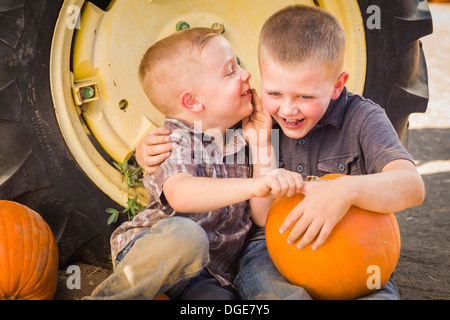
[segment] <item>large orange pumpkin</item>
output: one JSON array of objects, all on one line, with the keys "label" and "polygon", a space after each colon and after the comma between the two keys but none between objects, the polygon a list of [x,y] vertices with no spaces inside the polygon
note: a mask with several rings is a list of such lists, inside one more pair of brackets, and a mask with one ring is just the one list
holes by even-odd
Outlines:
[{"label": "large orange pumpkin", "polygon": [[[305,196],[301,194],[291,197],[282,197],[275,200],[269,212],[266,225],[266,239],[268,251],[275,265],[281,274],[290,282],[306,289],[311,296],[316,299],[352,299],[361,297],[375,291],[378,283],[382,287],[388,280],[397,265],[400,252],[400,235],[397,222],[394,214],[384,214],[365,210],[352,206],[346,214],[339,222],[323,245],[316,250],[311,249],[312,243],[300,250],[296,248],[295,244],[287,244],[287,237],[293,227],[281,235],[278,230],[288,214]],[[328,181],[343,175],[332,174],[320,178]]]},{"label": "large orange pumpkin", "polygon": [[47,299],[52,299],[56,290],[58,265],[58,249],[52,232],[47,224],[39,214],[27,207],[16,202],[0,200],[0,299],[42,300]]}]

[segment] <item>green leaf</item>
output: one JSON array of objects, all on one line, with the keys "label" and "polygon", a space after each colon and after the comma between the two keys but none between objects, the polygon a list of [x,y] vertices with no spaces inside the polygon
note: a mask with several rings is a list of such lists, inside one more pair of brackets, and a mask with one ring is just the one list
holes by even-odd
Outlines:
[{"label": "green leaf", "polygon": [[127,214],[130,221],[135,217],[135,215],[147,207],[138,202],[137,197],[137,194],[134,198],[130,198],[128,190],[136,186],[143,186],[142,179],[142,174],[138,176],[138,173],[143,169],[139,166],[132,168],[128,168],[128,161],[124,160],[123,165],[113,161],[113,164],[116,169],[123,174],[124,181],[127,186],[127,207],[123,211],[119,211],[115,209],[111,208],[104,209],[106,212],[111,214],[108,220],[108,225],[117,222],[118,218],[120,214]]},{"label": "green leaf", "polygon": [[108,208],[104,210],[107,211],[105,212],[112,214],[119,212],[119,211],[113,208]]},{"label": "green leaf", "polygon": [[123,169],[121,165],[115,162],[113,162],[113,165],[121,172],[123,172]]},{"label": "green leaf", "polygon": [[119,213],[117,210],[115,213],[111,214],[107,222],[108,226],[109,225],[113,223],[116,223],[118,219]]},{"label": "green leaf", "polygon": [[131,172],[132,175],[135,175],[143,169],[140,167],[133,169]]}]

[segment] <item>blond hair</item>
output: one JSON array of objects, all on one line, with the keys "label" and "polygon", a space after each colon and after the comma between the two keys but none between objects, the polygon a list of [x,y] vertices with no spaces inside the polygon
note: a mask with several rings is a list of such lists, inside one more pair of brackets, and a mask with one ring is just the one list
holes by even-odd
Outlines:
[{"label": "blond hair", "polygon": [[174,109],[177,104],[179,92],[195,84],[198,74],[198,69],[201,65],[201,54],[206,45],[212,38],[220,35],[217,30],[206,28],[192,28],[186,30],[180,31],[160,40],[151,46],[146,52],[141,60],[139,68],[139,78],[150,102],[164,114],[169,117],[174,113]]},{"label": "blond hair", "polygon": [[345,34],[342,27],[336,18],[324,10],[316,7],[301,5],[292,5],[281,10],[272,15],[265,23],[260,34],[258,53],[260,63],[264,61],[272,61],[285,67],[294,67],[306,63],[315,63],[324,67],[328,73],[340,73],[343,66],[343,59],[345,47]]}]

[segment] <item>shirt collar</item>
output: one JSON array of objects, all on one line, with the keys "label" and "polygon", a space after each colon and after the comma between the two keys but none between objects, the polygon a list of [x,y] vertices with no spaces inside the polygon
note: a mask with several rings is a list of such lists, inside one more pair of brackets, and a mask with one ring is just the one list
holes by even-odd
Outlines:
[{"label": "shirt collar", "polygon": [[190,133],[200,133],[202,132],[198,129],[192,124],[184,120],[175,119],[171,118],[165,118],[164,121],[164,126],[172,132],[178,129],[182,129]]},{"label": "shirt collar", "polygon": [[[205,133],[196,127],[192,124],[184,120],[169,118],[165,118],[164,122],[164,126],[172,132],[178,129],[181,129],[190,134],[200,135],[203,143],[208,143],[214,142],[214,138]],[[228,128],[225,138],[227,140],[223,156],[225,156],[237,153],[246,146],[246,142],[242,130],[237,128],[239,126],[235,126],[229,129]]]},{"label": "shirt collar", "polygon": [[331,100],[326,112],[322,118],[316,126],[321,127],[327,125],[331,125],[335,127],[339,130],[342,126],[348,98],[348,92],[345,86],[340,95],[337,99]]}]

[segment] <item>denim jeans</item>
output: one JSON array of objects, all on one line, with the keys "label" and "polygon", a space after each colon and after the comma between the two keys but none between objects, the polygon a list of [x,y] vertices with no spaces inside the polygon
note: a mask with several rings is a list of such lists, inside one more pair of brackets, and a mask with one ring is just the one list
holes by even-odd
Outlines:
[{"label": "denim jeans", "polygon": [[[291,284],[283,278],[274,265],[268,253],[264,240],[250,242],[243,250],[238,263],[238,273],[233,283],[239,293],[229,287],[223,287],[205,268],[209,261],[209,243],[205,232],[198,224],[189,219],[178,217],[173,217],[160,220],[150,229],[140,234],[124,248],[117,258],[118,265],[114,273],[100,284],[87,299],[152,299],[165,292],[171,299],[180,299],[195,300],[199,299],[222,300],[232,300],[240,298],[247,300],[258,300],[263,299],[308,300],[313,298],[302,288]],[[390,279],[387,284],[379,290],[362,299],[399,299],[399,294],[395,285]]]},{"label": "denim jeans", "polygon": [[[249,243],[243,252],[239,260],[239,266],[238,273],[234,281],[234,284],[243,300],[263,300],[267,299],[276,300],[309,300],[313,298],[304,289],[286,281],[278,271],[272,261],[269,255],[266,247],[265,240],[258,240]],[[393,281],[390,279],[381,289],[359,299],[382,300],[396,300],[400,298],[398,290]]]},{"label": "denim jeans", "polygon": [[199,275],[209,261],[209,243],[205,232],[198,224],[189,219],[178,217],[170,217],[159,221],[148,230],[136,237],[118,256],[118,264],[115,271],[96,288],[89,297],[83,299],[96,299],[100,300],[113,299],[152,299],[163,293],[173,292],[172,295],[177,295],[188,285],[191,279]]}]

